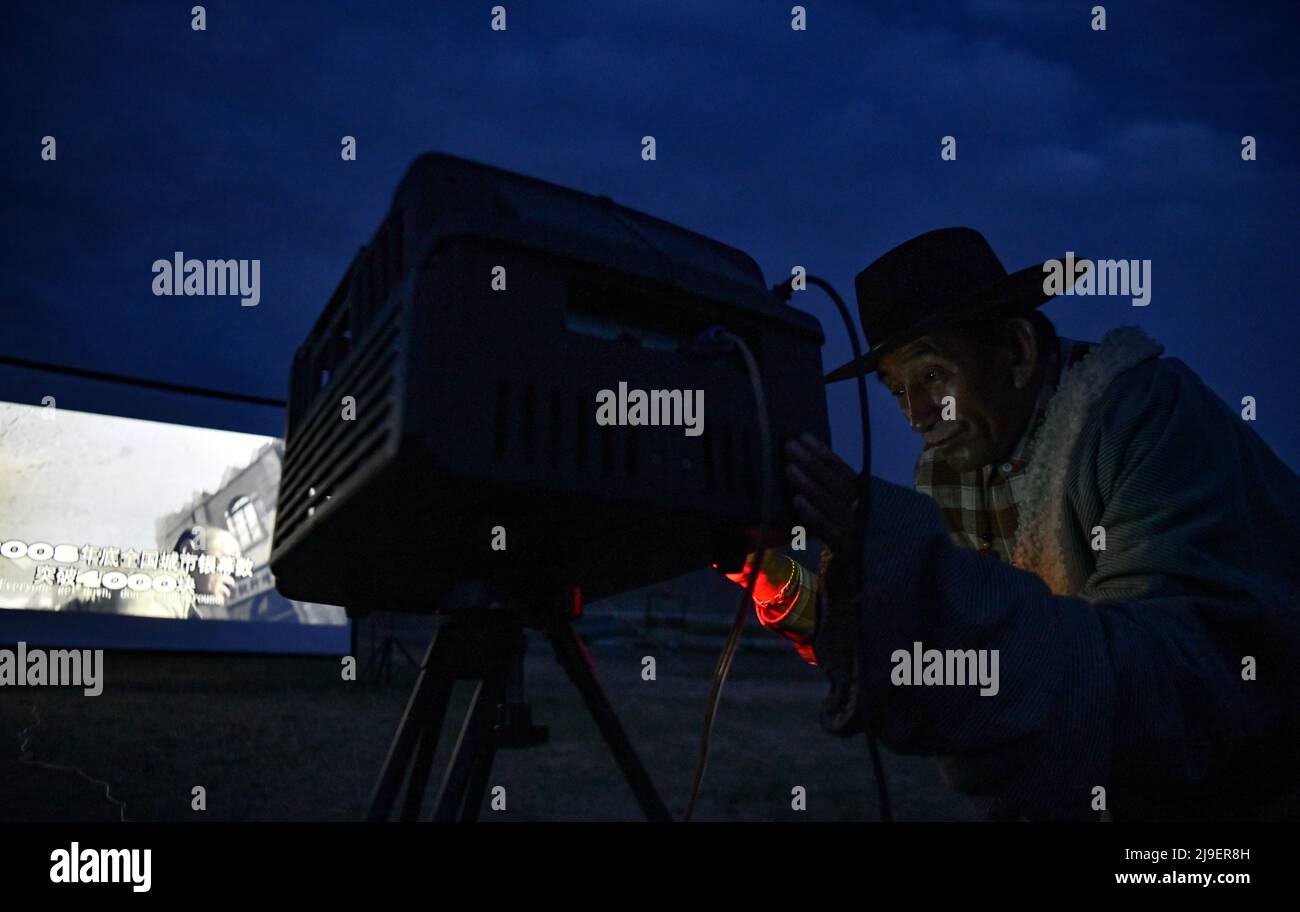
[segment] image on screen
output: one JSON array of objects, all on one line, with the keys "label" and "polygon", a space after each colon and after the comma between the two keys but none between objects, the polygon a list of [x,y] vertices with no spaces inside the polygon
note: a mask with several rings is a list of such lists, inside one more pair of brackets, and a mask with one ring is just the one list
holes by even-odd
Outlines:
[{"label": "image on screen", "polygon": [[274,437],[4,402],[0,402],[0,609],[117,615],[194,621],[259,622],[306,625],[345,625],[344,608],[289,600],[277,592],[269,563],[284,442]]}]

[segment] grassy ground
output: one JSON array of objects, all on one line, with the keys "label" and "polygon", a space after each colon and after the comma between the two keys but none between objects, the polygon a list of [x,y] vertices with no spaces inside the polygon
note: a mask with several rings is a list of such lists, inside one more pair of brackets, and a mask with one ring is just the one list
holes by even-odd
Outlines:
[{"label": "grassy ground", "polygon": [[[72,688],[0,688],[0,820],[116,820],[120,812],[99,786],[68,770],[48,769],[23,760],[22,741],[26,740],[26,759],[75,768],[108,783],[130,820],[347,820],[360,818],[416,673],[398,658],[390,685],[342,682],[337,659],[116,653],[105,656],[105,692],[91,699]],[[826,686],[817,672],[784,649],[746,649],[738,656],[722,702],[698,820],[874,820],[878,812],[864,739],[837,740],[820,732],[815,715]],[[636,820],[640,813],[571,685],[540,641],[530,646],[527,685],[536,723],[550,726],[549,745],[498,753],[491,784],[506,787],[506,811],[483,811],[483,820]],[[687,796],[716,648],[675,647],[633,636],[596,639],[591,649],[599,677],[666,802],[679,815]],[[913,820],[971,819],[971,807],[944,786],[930,760],[885,756],[896,818]],[[408,648],[419,656],[426,629],[417,624],[404,630]],[[207,811],[199,814],[190,808],[193,786],[206,789]],[[791,790],[798,785],[807,790],[807,811],[791,810]],[[657,680],[641,680],[642,658],[656,656]],[[451,716],[457,720],[469,693],[458,689]],[[445,732],[438,760],[444,759],[451,732]]]}]

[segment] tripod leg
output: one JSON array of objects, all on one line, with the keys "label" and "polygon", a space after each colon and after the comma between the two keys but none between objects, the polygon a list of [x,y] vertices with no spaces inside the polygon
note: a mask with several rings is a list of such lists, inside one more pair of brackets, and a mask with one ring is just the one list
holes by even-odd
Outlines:
[{"label": "tripod leg", "polygon": [[370,639],[370,652],[366,663],[360,674],[361,678],[367,680],[373,679],[377,672],[377,667],[376,662],[380,652],[381,646],[374,645],[373,636]]},{"label": "tripod leg", "polygon": [[466,790],[465,800],[460,817],[461,822],[477,822],[482,806],[495,757],[496,747],[494,743],[489,742],[482,752],[474,770]]},{"label": "tripod leg", "polygon": [[548,634],[559,662],[577,688],[647,819],[653,821],[671,821],[671,815],[642,764],[594,674],[589,656],[582,642],[569,624],[561,623],[548,628]]},{"label": "tripod leg", "polygon": [[[441,626],[431,639],[419,677],[410,697],[379,778],[374,789],[366,819],[372,821],[386,820],[406,772],[421,731],[432,724],[430,715],[441,682],[445,680],[437,667],[439,637],[443,636]],[[437,721],[441,727],[441,717]]]},{"label": "tripod leg", "polygon": [[468,787],[475,771],[479,769],[486,752],[491,750],[490,740],[494,737],[492,730],[499,700],[491,680],[483,679],[476,688],[465,721],[440,790],[434,814],[435,822],[448,822],[456,820],[460,815],[466,799]]},{"label": "tripod leg", "polygon": [[430,770],[452,692],[453,680],[440,673],[436,679],[428,710],[428,723],[421,732],[411,768],[402,810],[399,819],[403,821],[414,821],[418,819],[427,785]]},{"label": "tripod leg", "polygon": [[393,642],[395,646],[405,658],[410,665],[418,667],[417,661],[400,641],[394,637]]},{"label": "tripod leg", "polygon": [[[490,777],[499,740],[490,731],[484,740],[477,754],[466,789],[460,816],[461,822],[477,822]],[[505,701],[505,690],[504,681],[492,683],[494,692],[488,699],[488,707],[493,710]]]}]

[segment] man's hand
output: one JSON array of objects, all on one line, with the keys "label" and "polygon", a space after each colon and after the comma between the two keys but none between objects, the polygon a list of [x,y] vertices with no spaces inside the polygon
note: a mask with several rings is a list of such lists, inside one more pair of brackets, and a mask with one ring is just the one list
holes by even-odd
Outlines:
[{"label": "man's hand", "polygon": [[[768,549],[765,553],[763,567],[756,583],[753,595],[757,601],[769,601],[792,577],[792,561],[774,549]],[[747,555],[743,569],[737,572],[724,574],[727,579],[741,586],[745,586],[752,571],[755,554],[752,552]]]},{"label": "man's hand", "polygon": [[811,433],[806,433],[786,444],[785,451],[788,461],[785,474],[795,492],[794,506],[796,515],[813,536],[821,538],[837,557],[856,562],[858,556],[851,553],[855,512],[861,488],[858,474]]}]

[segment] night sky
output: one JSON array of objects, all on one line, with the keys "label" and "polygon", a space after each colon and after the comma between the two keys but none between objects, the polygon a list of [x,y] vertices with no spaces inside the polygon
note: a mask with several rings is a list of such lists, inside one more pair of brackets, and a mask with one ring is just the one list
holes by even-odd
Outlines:
[{"label": "night sky", "polygon": [[[1297,217],[1300,212],[1300,4],[1107,3],[1107,31],[1090,29],[1092,2],[807,3],[808,31],[790,30],[790,2],[507,2],[508,30],[489,29],[491,3],[207,3],[207,31],[190,30],[190,3],[5,3],[0,13],[1,141],[0,354],[284,399],[289,362],[358,248],[371,237],[407,164],[420,152],[439,149],[612,198],[745,250],[773,284],[798,263],[833,282],[853,307],[853,275],[896,243],[937,226],[972,225],[987,236],[1009,270],[1065,254],[1152,260],[1152,302],[1142,309],[1119,297],[1068,297],[1045,307],[1063,335],[1097,341],[1112,326],[1140,324],[1236,408],[1245,394],[1258,399],[1257,430],[1292,468],[1300,465],[1296,372]],[[199,258],[261,258],[262,303],[243,309],[235,297],[154,297],[150,264],[178,250]],[[874,379],[871,384],[877,474],[908,484],[919,442]],[[0,398],[34,401],[44,389],[58,390],[60,407],[131,411],[142,394],[19,375],[0,371]],[[830,388],[834,447],[852,463],[860,457],[851,382]],[[813,288],[793,300],[823,322],[827,370],[847,360],[850,350],[832,305]],[[192,423],[241,424],[225,410],[187,403]],[[957,137],[958,161],[940,161],[941,136]],[[341,136],[357,137],[358,161],[340,160]],[[57,138],[57,162],[40,160],[41,136]],[[642,161],[640,138],[656,136],[658,160]],[[1257,138],[1258,161],[1241,160],[1241,137]]]}]

